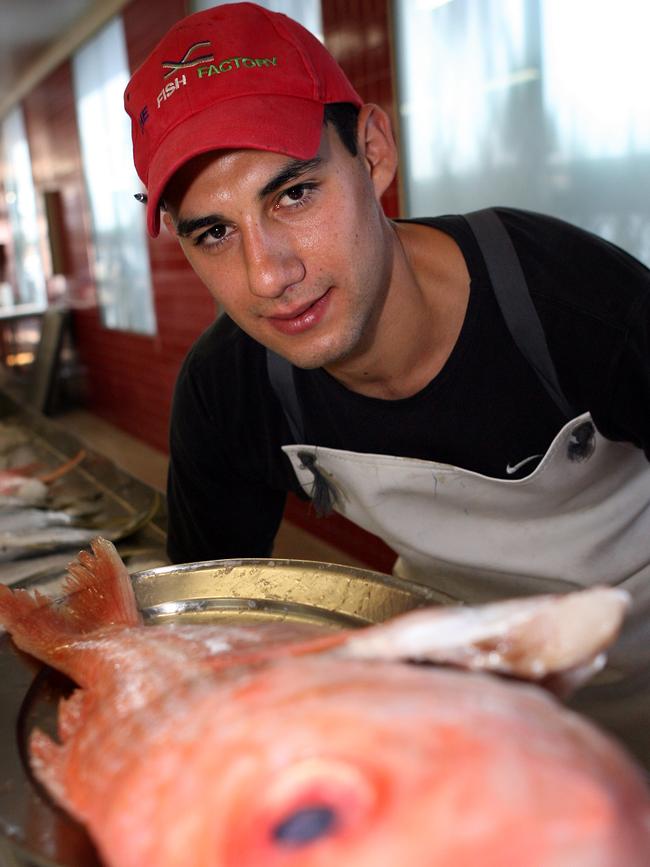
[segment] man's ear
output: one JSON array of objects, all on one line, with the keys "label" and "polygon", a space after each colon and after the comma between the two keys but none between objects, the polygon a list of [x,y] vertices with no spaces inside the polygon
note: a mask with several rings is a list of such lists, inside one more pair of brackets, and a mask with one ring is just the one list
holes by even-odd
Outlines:
[{"label": "man's ear", "polygon": [[385,111],[375,104],[366,104],[360,109],[357,128],[357,140],[359,152],[367,167],[374,187],[377,200],[382,196],[394,178],[397,168],[397,149],[390,120]]},{"label": "man's ear", "polygon": [[177,237],[175,226],[172,218],[168,212],[164,211],[162,215],[162,221],[170,234],[175,238]]}]

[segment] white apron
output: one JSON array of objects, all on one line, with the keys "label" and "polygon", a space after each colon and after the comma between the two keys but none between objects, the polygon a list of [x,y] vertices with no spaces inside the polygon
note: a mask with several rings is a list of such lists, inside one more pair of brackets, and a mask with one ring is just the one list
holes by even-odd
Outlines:
[{"label": "white apron", "polygon": [[[312,496],[315,484],[314,465],[335,492],[335,509],[359,526],[382,538],[398,554],[394,573],[444,592],[460,602],[473,603],[535,593],[561,592],[597,584],[614,584],[627,589],[634,601],[620,639],[610,651],[607,668],[569,702],[616,732],[650,768],[650,465],[640,448],[607,440],[596,431],[587,412],[566,422],[533,472],[523,479],[499,479],[433,461],[352,452],[304,444],[283,447],[305,492]],[[527,331],[525,353],[560,406],[570,415],[550,360],[542,351],[530,358],[530,344],[540,337]],[[505,310],[505,318],[517,342],[518,325]],[[576,451],[576,432],[589,433],[584,446]],[[280,394],[287,416],[297,410]],[[489,266],[484,238],[477,235]],[[278,393],[283,386],[270,376]]]}]

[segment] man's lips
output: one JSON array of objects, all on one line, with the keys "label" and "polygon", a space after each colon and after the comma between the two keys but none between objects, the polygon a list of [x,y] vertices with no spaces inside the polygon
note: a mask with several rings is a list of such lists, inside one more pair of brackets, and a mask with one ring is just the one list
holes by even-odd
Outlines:
[{"label": "man's lips", "polygon": [[316,303],[318,301],[310,301],[310,302],[289,312],[281,313],[275,313],[267,318],[285,320],[293,319],[301,315]]},{"label": "man's lips", "polygon": [[329,288],[323,295],[314,301],[302,305],[291,310],[278,313],[266,317],[270,324],[277,330],[285,334],[297,334],[310,329],[320,322],[329,303],[331,292]]}]

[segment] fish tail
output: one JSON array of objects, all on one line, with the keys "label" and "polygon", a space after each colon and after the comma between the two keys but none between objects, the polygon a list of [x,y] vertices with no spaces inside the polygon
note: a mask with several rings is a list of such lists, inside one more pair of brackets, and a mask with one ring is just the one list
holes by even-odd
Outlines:
[{"label": "fish tail", "polygon": [[54,665],[70,675],[70,669],[63,661],[73,653],[71,642],[99,629],[114,625],[138,625],[141,621],[128,572],[112,543],[99,537],[91,542],[92,552],[82,551],[68,568],[68,575],[63,586],[65,597],[57,603],[37,591],[31,593],[25,590],[13,590],[0,584],[0,625],[5,627],[18,647],[43,661]]},{"label": "fish tail", "polygon": [[77,454],[53,470],[39,475],[39,479],[45,483],[51,483],[64,475],[72,469],[84,459],[86,455],[85,449],[81,449]]},{"label": "fish tail", "polygon": [[51,600],[37,591],[32,594],[25,590],[13,591],[5,585],[0,585],[0,624],[5,627],[20,648],[32,653],[39,658],[43,658],[43,653],[38,652],[41,647],[44,651],[63,630],[57,627],[58,615],[53,612],[48,614],[51,604]]}]

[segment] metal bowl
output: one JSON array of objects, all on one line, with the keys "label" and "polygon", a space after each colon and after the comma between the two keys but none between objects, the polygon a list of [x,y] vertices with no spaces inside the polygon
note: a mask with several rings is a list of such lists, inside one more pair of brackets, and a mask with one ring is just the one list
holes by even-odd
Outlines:
[{"label": "metal bowl", "polygon": [[[138,604],[146,624],[183,620],[223,622],[277,619],[313,623],[332,629],[356,627],[383,621],[413,608],[453,601],[432,589],[375,572],[313,561],[244,559],[214,561],[158,568],[135,573],[132,578]],[[55,804],[32,776],[27,759],[27,738],[35,725],[55,736],[57,701],[74,687],[67,679],[17,650],[6,634],[0,635],[0,866],[5,867],[100,867],[101,863],[85,831]]]}]

